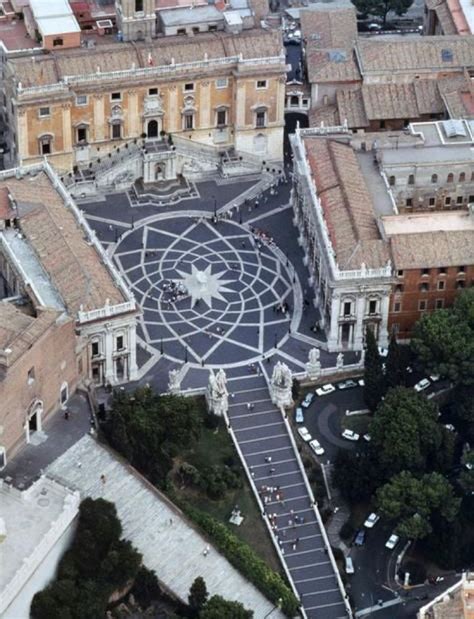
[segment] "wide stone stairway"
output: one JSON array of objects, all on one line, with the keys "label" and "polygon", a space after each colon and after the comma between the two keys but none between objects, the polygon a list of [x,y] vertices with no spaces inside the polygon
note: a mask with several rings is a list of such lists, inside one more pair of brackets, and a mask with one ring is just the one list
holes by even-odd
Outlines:
[{"label": "wide stone stairway", "polygon": [[229,421],[249,474],[259,493],[262,511],[271,527],[288,573],[299,595],[305,615],[309,618],[340,619],[350,617],[350,611],[344,599],[344,594],[322,524],[319,519],[286,424],[281,413],[270,400],[266,379],[262,373],[263,366],[257,374],[228,380],[229,400]]}]

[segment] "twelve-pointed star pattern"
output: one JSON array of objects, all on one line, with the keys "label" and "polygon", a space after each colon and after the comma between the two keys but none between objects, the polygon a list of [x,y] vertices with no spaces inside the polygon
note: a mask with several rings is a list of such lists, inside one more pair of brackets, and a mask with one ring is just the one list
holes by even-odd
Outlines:
[{"label": "twelve-pointed star pattern", "polygon": [[181,270],[177,270],[182,279],[176,282],[182,285],[187,292],[191,297],[191,307],[195,306],[196,302],[202,299],[210,309],[212,306],[212,299],[215,298],[225,302],[226,298],[222,296],[221,292],[231,292],[233,291],[225,286],[231,284],[233,280],[221,280],[223,273],[212,274],[212,265],[208,265],[203,271],[198,270],[193,263],[191,266],[191,273],[187,273]]}]

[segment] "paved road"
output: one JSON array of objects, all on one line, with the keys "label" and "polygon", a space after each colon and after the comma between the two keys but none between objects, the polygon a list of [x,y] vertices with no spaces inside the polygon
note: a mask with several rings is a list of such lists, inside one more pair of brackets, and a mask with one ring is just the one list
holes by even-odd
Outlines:
[{"label": "paved road", "polygon": [[259,494],[265,517],[271,526],[308,618],[318,618],[333,619],[347,617],[347,610],[323,534],[320,526],[286,426],[281,414],[270,400],[265,378],[261,376],[247,376],[229,381],[231,396],[229,414],[231,426]]}]

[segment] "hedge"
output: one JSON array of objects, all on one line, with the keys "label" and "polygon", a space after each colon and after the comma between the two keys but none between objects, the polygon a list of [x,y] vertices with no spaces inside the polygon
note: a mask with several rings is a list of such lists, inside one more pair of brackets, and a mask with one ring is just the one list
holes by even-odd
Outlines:
[{"label": "hedge", "polygon": [[280,575],[267,566],[265,562],[256,555],[252,548],[232,533],[226,526],[207,514],[193,507],[188,503],[173,496],[172,500],[180,506],[190,519],[194,521],[213,541],[230,563],[235,567],[269,599],[276,605],[281,601],[282,610],[288,617],[293,617],[297,614],[300,604],[290,588]]}]

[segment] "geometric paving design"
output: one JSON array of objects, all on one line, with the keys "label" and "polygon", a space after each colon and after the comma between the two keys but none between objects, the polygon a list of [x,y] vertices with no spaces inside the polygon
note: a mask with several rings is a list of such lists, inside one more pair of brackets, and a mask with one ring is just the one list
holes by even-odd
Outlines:
[{"label": "geometric paving design", "polygon": [[[223,367],[255,362],[287,338],[290,327],[290,312],[285,314],[276,310],[276,306],[287,302],[292,314],[295,304],[293,275],[272,246],[253,237],[246,228],[232,221],[221,221],[215,225],[209,220],[174,214],[173,218],[157,218],[126,233],[114,251],[114,259],[127,280],[143,312],[140,319],[139,336],[158,353],[162,351],[167,358],[179,363],[187,360],[190,366]],[[169,290],[170,281],[181,282],[184,274],[206,270],[222,282],[218,295],[214,295],[209,307],[204,298],[194,303],[192,296]]]}]

